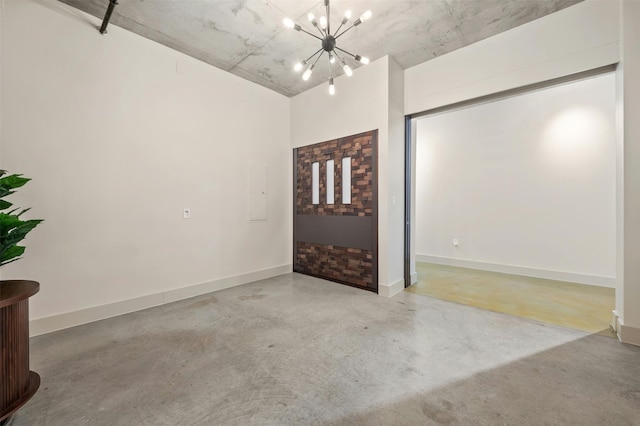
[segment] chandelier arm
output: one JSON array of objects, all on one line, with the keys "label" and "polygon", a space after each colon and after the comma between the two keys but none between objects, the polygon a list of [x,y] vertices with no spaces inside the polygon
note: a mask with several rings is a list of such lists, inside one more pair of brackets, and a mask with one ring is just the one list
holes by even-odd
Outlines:
[{"label": "chandelier arm", "polygon": [[337,39],[348,31],[356,26],[357,25],[353,24],[352,25],[339,34],[334,37],[336,39]]},{"label": "chandelier arm", "polygon": [[337,59],[343,64],[344,64],[344,61],[337,53],[335,49],[333,52]]},{"label": "chandelier arm", "polygon": [[334,34],[334,38],[337,38],[336,34],[340,31],[341,28],[343,27],[344,23],[341,23],[337,30],[336,30]]},{"label": "chandelier arm", "polygon": [[321,38],[314,34],[309,32],[302,28],[299,30],[321,41],[324,39],[322,38]]},{"label": "chandelier arm", "polygon": [[[316,67],[315,66],[318,61],[322,56],[324,52],[324,50],[323,49],[319,49],[323,52],[321,52],[313,63],[312,67]],[[316,53],[317,55],[317,52]]]},{"label": "chandelier arm", "polygon": [[312,59],[315,56],[321,51],[324,49],[322,48],[319,49],[309,57],[305,60],[305,63]]},{"label": "chandelier arm", "polygon": [[335,49],[339,50],[344,53],[350,56],[355,59],[356,57],[357,56],[345,50],[340,48],[337,46],[335,46]]},{"label": "chandelier arm", "polygon": [[317,20],[315,24],[312,23],[312,24],[320,33],[322,37],[321,40],[324,39],[324,38],[326,35],[325,31],[318,25]]}]

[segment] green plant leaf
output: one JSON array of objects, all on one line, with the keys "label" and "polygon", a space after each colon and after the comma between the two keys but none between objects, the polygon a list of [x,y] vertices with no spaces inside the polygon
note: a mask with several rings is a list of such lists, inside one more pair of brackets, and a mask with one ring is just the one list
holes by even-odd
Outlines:
[{"label": "green plant leaf", "polygon": [[11,263],[21,259],[21,257],[18,257],[3,263],[0,262],[0,267]]},{"label": "green plant leaf", "polygon": [[20,174],[14,174],[6,176],[6,170],[0,170],[0,266],[5,265],[14,261],[18,260],[25,250],[25,247],[16,245],[25,238],[27,234],[43,221],[39,219],[27,220],[23,220],[19,217],[31,209],[14,208],[6,212],[1,212],[8,209],[14,205],[3,198],[14,193],[14,189],[22,187],[31,180]]},{"label": "green plant leaf", "polygon": [[30,220],[26,221],[18,221],[19,223],[2,229],[0,233],[0,246],[3,246],[15,244],[25,238],[26,234],[36,227],[43,220]]},{"label": "green plant leaf", "polygon": [[38,219],[28,220],[22,220],[17,216],[4,213],[0,213],[0,251],[3,252],[15,245],[25,238],[27,234],[43,221]]},{"label": "green plant leaf", "polygon": [[32,208],[26,208],[24,209],[19,213],[15,216],[19,217],[23,214],[31,209]]},{"label": "green plant leaf", "polygon": [[30,178],[21,177],[24,175],[18,174],[11,175],[0,178],[0,187],[9,189],[13,189],[21,187],[31,180]]},{"label": "green plant leaf", "polygon": [[8,213],[0,213],[0,235],[9,232],[10,229],[18,226],[24,222],[15,215]]},{"label": "green plant leaf", "polygon": [[12,194],[16,192],[15,191],[11,191],[5,188],[1,187],[0,188],[0,198],[3,198]]},{"label": "green plant leaf", "polygon": [[10,261],[17,260],[16,258],[22,255],[25,251],[25,247],[21,246],[13,246],[10,247],[0,254],[0,266],[4,265]]}]

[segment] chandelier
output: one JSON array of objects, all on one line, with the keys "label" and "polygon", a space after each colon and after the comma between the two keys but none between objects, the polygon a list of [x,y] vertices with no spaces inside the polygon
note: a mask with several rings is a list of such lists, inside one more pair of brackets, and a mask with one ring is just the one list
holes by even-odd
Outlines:
[{"label": "chandelier", "polygon": [[329,92],[331,95],[335,94],[334,78],[332,66],[337,59],[342,66],[344,72],[347,76],[351,76],[353,72],[351,68],[345,61],[338,51],[360,63],[365,65],[369,63],[369,59],[359,55],[355,55],[337,46],[337,39],[348,31],[366,21],[372,16],[372,12],[368,10],[364,13],[348,27],[341,31],[341,30],[351,18],[351,11],[347,10],[339,26],[335,32],[331,35],[330,12],[330,0],[324,0],[324,5],[326,9],[326,16],[322,16],[318,19],[311,13],[308,14],[308,18],[311,24],[317,29],[321,36],[315,34],[304,29],[289,18],[283,19],[283,24],[290,29],[307,34],[321,41],[321,48],[306,59],[295,64],[294,70],[298,72],[302,70],[308,64],[310,64],[303,73],[302,78],[305,82],[309,79],[317,62],[324,53],[328,52],[329,69],[330,73],[329,82]]}]

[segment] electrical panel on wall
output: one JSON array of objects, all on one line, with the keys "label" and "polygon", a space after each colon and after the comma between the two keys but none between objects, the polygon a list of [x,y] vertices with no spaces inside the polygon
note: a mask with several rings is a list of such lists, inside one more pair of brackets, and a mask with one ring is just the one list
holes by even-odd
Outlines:
[{"label": "electrical panel on wall", "polygon": [[263,221],[267,220],[267,165],[249,164],[249,221]]}]

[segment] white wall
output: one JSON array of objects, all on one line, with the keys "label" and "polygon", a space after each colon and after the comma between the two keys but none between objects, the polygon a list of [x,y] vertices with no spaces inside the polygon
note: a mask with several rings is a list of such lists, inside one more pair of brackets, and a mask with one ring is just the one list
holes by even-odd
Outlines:
[{"label": "white wall", "polygon": [[[291,245],[289,99],[112,25],[104,37],[95,30],[98,20],[60,3],[8,0],[2,12],[2,112],[0,158],[1,167],[34,178],[14,199],[20,205],[34,207],[29,216],[47,220],[28,237],[26,258],[3,269],[3,278],[30,278],[41,282],[41,292],[31,300],[31,318],[53,317],[52,323],[37,322],[36,330],[43,331],[197,294],[290,270]],[[248,163],[268,165],[268,221],[248,223]],[[181,210],[191,208],[192,219],[183,220]],[[113,303],[106,309],[90,308]]]},{"label": "white wall", "polygon": [[405,156],[405,134],[404,95],[404,70],[391,58],[389,64],[389,125],[388,154],[389,158],[387,168],[388,178],[388,190],[391,200],[387,200],[388,220],[388,245],[379,247],[387,250],[389,283],[396,283],[396,290],[404,285],[404,217],[405,213],[404,204],[405,176],[404,172]]},{"label": "white wall", "polygon": [[623,1],[620,10],[620,17],[622,24],[621,38],[623,47],[622,52],[623,57],[621,66],[622,92],[619,91],[619,100],[623,117],[622,125],[623,175],[619,180],[623,190],[622,211],[620,215],[624,221],[622,227],[623,239],[622,243],[623,249],[623,281],[624,285],[622,297],[615,306],[618,311],[617,329],[622,340],[640,345],[640,149],[640,80],[640,53],[637,42],[640,38],[640,1]]},{"label": "white wall", "polygon": [[[615,180],[616,172],[615,83],[615,74],[604,75],[419,119],[417,123],[416,210],[416,251],[419,259],[490,269],[500,266],[514,266],[527,269],[512,271],[558,279],[570,279],[591,284],[615,286],[616,256]],[[452,245],[453,238],[460,240],[458,248]]]},{"label": "white wall", "polygon": [[403,185],[398,185],[402,180],[403,163],[398,164],[397,145],[403,146],[403,137],[399,140],[397,121],[402,119],[402,114],[398,114],[397,107],[403,96],[403,77],[398,66],[386,56],[363,67],[356,68],[352,77],[340,76],[335,80],[336,96],[330,96],[327,91],[328,86],[323,84],[291,98],[291,139],[292,147],[298,147],[321,142],[370,130],[378,129],[379,217],[379,294],[389,296],[403,289],[403,269],[402,265],[403,251],[402,241]]},{"label": "white wall", "polygon": [[384,57],[367,65],[356,68],[352,77],[340,76],[335,79],[336,94],[332,97],[328,93],[328,84],[319,85],[291,98],[290,118],[291,128],[291,141],[292,147],[297,147],[309,145],[369,130],[380,129],[379,139],[387,138],[388,104],[388,57]]},{"label": "white wall", "polygon": [[620,57],[619,38],[618,3],[612,0],[587,0],[570,7],[413,67],[406,70],[405,99],[405,114],[412,114],[470,99],[556,78],[618,62]]}]

